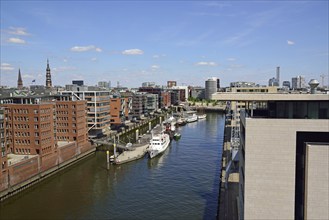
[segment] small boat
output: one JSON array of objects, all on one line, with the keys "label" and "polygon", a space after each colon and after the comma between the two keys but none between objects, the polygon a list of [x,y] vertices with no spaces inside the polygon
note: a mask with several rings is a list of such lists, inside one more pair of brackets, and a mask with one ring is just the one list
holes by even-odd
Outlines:
[{"label": "small boat", "polygon": [[177,141],[181,138],[181,134],[176,132],[174,135],[174,139]]},{"label": "small boat", "polygon": [[185,123],[187,123],[185,118],[179,118],[176,123],[177,126],[183,126],[187,124]]},{"label": "small boat", "polygon": [[152,138],[150,142],[148,150],[149,156],[150,158],[154,158],[156,156],[160,154],[166,150],[170,143],[170,136],[167,134],[163,132],[160,133],[155,135],[152,135]]},{"label": "small boat", "polygon": [[206,119],[207,115],[205,114],[200,114],[202,115],[198,115],[198,120],[202,119]]},{"label": "small boat", "polygon": [[194,114],[190,116],[189,115],[186,121],[189,123],[194,122],[198,120],[198,116],[195,114]]}]

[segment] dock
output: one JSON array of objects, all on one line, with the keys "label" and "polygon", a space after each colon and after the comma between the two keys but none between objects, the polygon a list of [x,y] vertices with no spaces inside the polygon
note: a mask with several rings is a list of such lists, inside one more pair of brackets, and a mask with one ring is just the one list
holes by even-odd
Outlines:
[{"label": "dock", "polygon": [[[133,161],[141,158],[144,157],[147,152],[148,146],[149,148],[149,143],[151,139],[151,133],[147,133],[149,134],[145,134],[139,138],[137,143],[132,144],[132,146],[127,148],[128,147],[122,146],[118,146],[119,149],[123,149],[124,151],[115,158],[114,163],[117,164],[121,164]],[[158,125],[154,127],[152,131],[153,133],[157,133],[161,132],[162,127]]]},{"label": "dock", "polygon": [[138,143],[132,144],[132,146],[127,149],[127,147],[120,146],[117,148],[126,149],[122,153],[117,156],[114,161],[115,164],[121,164],[126,163],[142,158],[147,153],[147,149],[149,145],[149,142],[151,138],[151,135],[149,134],[144,134],[138,141]]}]

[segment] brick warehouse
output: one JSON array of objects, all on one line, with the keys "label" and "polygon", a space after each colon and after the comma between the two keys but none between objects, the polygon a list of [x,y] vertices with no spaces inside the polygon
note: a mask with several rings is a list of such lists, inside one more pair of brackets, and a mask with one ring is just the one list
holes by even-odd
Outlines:
[{"label": "brick warehouse", "polygon": [[88,140],[86,114],[86,101],[65,101],[52,99],[52,101],[38,102],[28,102],[33,104],[5,104],[1,105],[1,139],[2,153],[0,161],[1,162],[0,173],[0,192],[37,176],[71,160],[88,151],[93,148]]}]

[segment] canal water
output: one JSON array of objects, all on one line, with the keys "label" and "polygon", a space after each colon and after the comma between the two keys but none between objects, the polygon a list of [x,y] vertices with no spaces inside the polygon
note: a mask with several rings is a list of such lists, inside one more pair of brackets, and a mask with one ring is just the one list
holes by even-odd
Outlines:
[{"label": "canal water", "polygon": [[98,152],[93,156],[42,182],[12,198],[6,200],[0,204],[0,219],[215,219],[217,212],[219,184],[224,127],[224,115],[215,113],[208,113],[207,119],[189,124],[178,129],[182,135],[180,141],[173,141],[164,154],[151,160],[146,157],[133,162],[121,165],[111,165],[110,170],[106,170],[106,153]]}]

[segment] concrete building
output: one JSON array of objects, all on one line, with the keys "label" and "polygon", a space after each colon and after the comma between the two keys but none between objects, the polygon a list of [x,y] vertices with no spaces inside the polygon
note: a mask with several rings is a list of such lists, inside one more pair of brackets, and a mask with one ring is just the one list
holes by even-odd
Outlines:
[{"label": "concrete building", "polygon": [[303,89],[307,88],[306,87],[306,83],[305,78],[304,76],[296,76],[298,77],[293,77],[292,80],[292,86],[291,84],[292,89],[298,90]]},{"label": "concrete building", "polygon": [[197,98],[197,99],[201,100],[205,98],[205,88],[199,87],[190,87],[189,91],[190,91],[189,97]]},{"label": "concrete building", "polygon": [[211,99],[211,95],[217,92],[217,79],[216,77],[212,77],[205,81],[205,99],[209,100]]},{"label": "concrete building", "polygon": [[329,171],[329,159],[328,154],[329,150],[329,94],[268,94],[246,93],[235,94],[231,93],[222,94],[216,93],[212,98],[217,100],[245,102],[245,110],[241,111],[240,133],[239,178],[239,219],[328,219],[329,195],[328,191],[329,187],[328,175]]}]

